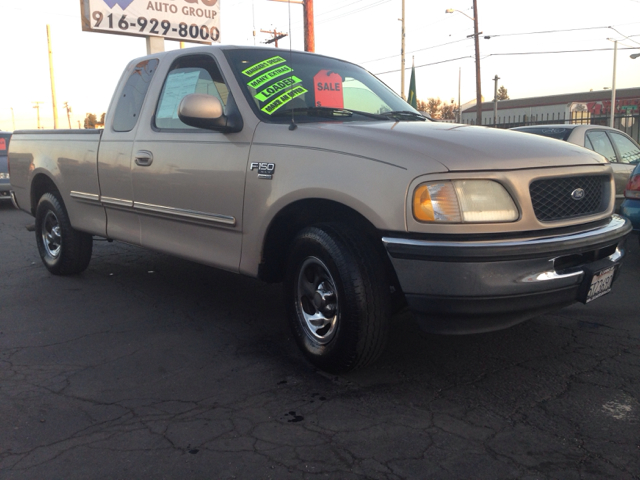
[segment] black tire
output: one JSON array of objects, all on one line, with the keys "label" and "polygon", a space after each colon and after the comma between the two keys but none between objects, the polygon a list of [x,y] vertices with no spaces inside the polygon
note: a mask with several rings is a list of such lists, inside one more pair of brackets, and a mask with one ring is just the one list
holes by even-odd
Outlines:
[{"label": "black tire", "polygon": [[339,224],[323,224],[303,229],[294,239],[287,264],[284,286],[290,325],[297,343],[309,361],[321,369],[333,373],[344,372],[369,365],[376,360],[383,351],[387,342],[391,304],[389,283],[386,278],[384,266],[376,251],[363,236],[359,235],[348,226]]},{"label": "black tire", "polygon": [[80,273],[88,267],[92,253],[92,236],[75,230],[71,226],[68,215],[62,201],[55,193],[45,193],[40,199],[36,210],[35,225],[36,241],[40,256],[45,266],[54,275],[68,275]]}]

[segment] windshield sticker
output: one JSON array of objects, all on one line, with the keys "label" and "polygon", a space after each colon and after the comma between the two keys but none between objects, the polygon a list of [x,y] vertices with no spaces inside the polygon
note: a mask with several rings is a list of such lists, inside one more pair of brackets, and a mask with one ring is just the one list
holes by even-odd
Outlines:
[{"label": "windshield sticker", "polygon": [[315,104],[318,107],[344,108],[344,104],[342,84],[342,78],[339,74],[326,70],[321,70],[314,76]]},{"label": "windshield sticker", "polygon": [[296,86],[281,95],[263,107],[261,110],[267,114],[270,115],[285,105],[292,100],[301,95],[308,92],[306,89],[301,86]]},{"label": "windshield sticker", "polygon": [[302,80],[294,76],[290,76],[274,83],[255,95],[254,98],[255,98],[262,102],[265,102],[276,94],[294,85],[298,84],[302,82]]},{"label": "windshield sticker", "polygon": [[243,74],[249,77],[252,77],[257,74],[275,65],[281,64],[286,60],[279,56],[276,56],[269,59],[260,62],[242,71]]},{"label": "windshield sticker", "polygon": [[290,67],[285,65],[274,69],[258,77],[251,81],[247,85],[252,88],[256,89],[273,79],[285,74],[293,71]]}]

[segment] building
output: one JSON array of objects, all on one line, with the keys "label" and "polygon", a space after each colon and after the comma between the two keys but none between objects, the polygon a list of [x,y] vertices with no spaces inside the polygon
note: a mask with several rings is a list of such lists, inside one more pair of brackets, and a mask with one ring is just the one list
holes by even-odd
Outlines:
[{"label": "building", "polygon": [[[498,101],[497,119],[494,119],[494,101],[481,103],[483,125],[507,128],[518,126],[538,124],[569,123],[583,123],[605,125],[610,125],[611,103],[611,90],[601,90],[597,91]],[[640,88],[616,89],[615,127],[623,131],[636,140],[640,140]],[[463,110],[461,123],[468,124],[475,124],[477,107],[475,105]]]}]

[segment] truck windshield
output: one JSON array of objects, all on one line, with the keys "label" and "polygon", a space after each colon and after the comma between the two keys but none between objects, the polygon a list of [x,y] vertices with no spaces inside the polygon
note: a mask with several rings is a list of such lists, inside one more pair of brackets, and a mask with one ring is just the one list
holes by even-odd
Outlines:
[{"label": "truck windshield", "polygon": [[351,63],[319,55],[260,48],[231,49],[224,52],[245,95],[259,117],[267,122],[286,122],[294,115],[297,122],[312,122],[334,120],[343,121],[358,120],[379,121],[383,120],[404,121],[424,121],[428,119],[414,109],[383,83],[367,71]]}]

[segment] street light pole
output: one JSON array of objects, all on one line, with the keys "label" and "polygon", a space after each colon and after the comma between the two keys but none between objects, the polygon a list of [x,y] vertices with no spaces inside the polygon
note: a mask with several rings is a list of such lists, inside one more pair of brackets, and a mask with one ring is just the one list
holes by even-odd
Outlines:
[{"label": "street light pole", "polygon": [[494,81],[494,115],[493,119],[494,127],[497,127],[497,120],[498,100],[497,96],[498,94],[498,80],[501,78],[496,75],[495,74]]},{"label": "street light pole", "polygon": [[613,68],[612,91],[611,109],[610,120],[610,127],[614,128],[615,121],[616,99],[616,74],[617,52],[617,40],[614,40],[614,55]]},{"label": "street light pole", "polygon": [[402,0],[402,6],[401,29],[401,97],[406,100],[405,93],[405,0]]},{"label": "street light pole", "polygon": [[471,17],[463,12],[455,9],[447,9],[444,13],[452,13],[456,12],[463,14],[474,22],[474,34],[476,69],[476,109],[477,113],[476,118],[476,125],[482,125],[482,99],[481,88],[480,65],[479,39],[478,22],[477,0],[473,0],[474,17]]},{"label": "street light pole", "polygon": [[476,125],[482,125],[482,99],[481,88],[480,65],[479,37],[478,24],[478,19],[477,0],[473,0],[474,19],[474,36],[475,46],[476,68],[476,94],[477,110]]}]

